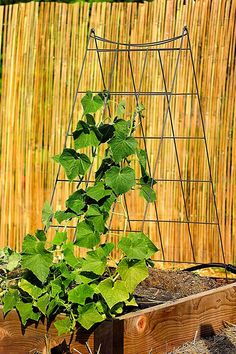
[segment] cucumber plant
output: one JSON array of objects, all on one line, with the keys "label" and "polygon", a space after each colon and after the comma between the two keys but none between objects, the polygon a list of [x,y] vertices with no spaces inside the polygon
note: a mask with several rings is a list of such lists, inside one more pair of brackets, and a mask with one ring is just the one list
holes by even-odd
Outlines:
[{"label": "cucumber plant", "polygon": [[[49,319],[62,312],[65,317],[54,322],[60,335],[74,330],[78,324],[87,329],[104,320],[121,314],[125,307],[137,306],[133,293],[137,285],[148,276],[148,268],[151,263],[150,258],[158,249],[143,232],[128,233],[124,227],[124,233],[116,245],[103,236],[108,234],[108,221],[111,216],[113,202],[123,202],[124,194],[136,186],[135,170],[131,166],[135,158],[140,166],[141,174],[139,186],[141,195],[151,203],[157,198],[152,187],[155,182],[149,175],[146,168],[147,160],[145,151],[139,148],[138,143],[133,134],[138,124],[136,120],[137,114],[141,114],[144,108],[141,104],[136,108],[129,119],[124,119],[126,105],[121,101],[117,106],[115,118],[104,118],[104,106],[111,104],[109,93],[105,92],[95,95],[88,91],[81,101],[83,113],[73,133],[74,148],[66,148],[53,159],[61,165],[69,181],[79,178],[83,180],[89,173],[94,158],[104,151],[95,174],[95,182],[83,189],[79,187],[70,195],[66,201],[64,210],[53,211],[49,203],[45,203],[42,215],[45,230],[37,230],[35,234],[25,236],[20,253],[7,249],[0,254],[1,269],[3,310],[6,315],[12,308],[17,310],[24,326],[29,320],[38,321],[43,317]],[[73,242],[68,238],[66,222],[76,219],[76,233]],[[52,222],[64,227],[56,229],[52,240],[47,239],[47,232]],[[121,254],[120,259],[114,260],[111,253],[117,248]],[[76,248],[86,249],[86,256],[77,256]],[[90,151],[89,156],[85,152]]]}]

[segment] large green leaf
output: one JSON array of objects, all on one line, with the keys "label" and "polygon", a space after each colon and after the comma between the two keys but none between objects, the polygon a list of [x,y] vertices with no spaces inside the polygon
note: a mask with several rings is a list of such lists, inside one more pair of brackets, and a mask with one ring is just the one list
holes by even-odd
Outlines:
[{"label": "large green leaf", "polygon": [[49,304],[50,299],[50,295],[46,293],[37,300],[36,305],[41,312],[45,315],[46,315],[46,311]]},{"label": "large green leaf", "polygon": [[124,252],[129,259],[131,259],[142,260],[150,258],[152,255],[158,251],[157,247],[155,246],[149,238],[144,233],[140,232],[141,233],[129,233],[127,237],[123,237],[119,242],[118,244],[118,248]]},{"label": "large green leaf", "polygon": [[98,182],[93,186],[88,188],[86,192],[86,195],[98,202],[98,201],[107,196],[111,195],[112,190],[107,190],[102,182]]},{"label": "large green leaf", "polygon": [[49,202],[47,200],[44,204],[42,212],[42,219],[44,226],[45,224],[46,229],[48,229],[50,225],[52,217],[53,217],[53,211],[51,206]]},{"label": "large green leaf", "polygon": [[82,215],[82,209],[84,208],[85,204],[83,197],[85,193],[83,189],[79,189],[72,194],[70,196],[66,201],[66,207],[70,209],[76,213],[80,215],[81,213]]},{"label": "large green leaf", "polygon": [[122,118],[125,112],[125,103],[124,101],[120,101],[117,107],[117,112],[116,112],[118,117],[121,118]]},{"label": "large green leaf", "polygon": [[88,91],[85,96],[81,99],[81,102],[84,112],[85,115],[89,113],[96,113],[99,109],[103,107],[104,103],[101,97],[98,95],[93,96],[92,92],[90,91]]},{"label": "large green leaf", "polygon": [[13,252],[9,257],[7,265],[6,264],[6,269],[10,271],[11,271],[18,267],[20,263],[21,259],[21,255],[19,253],[15,252]]},{"label": "large green leaf", "polygon": [[109,143],[112,152],[113,158],[116,163],[118,163],[123,159],[131,155],[136,153],[137,143],[137,141],[132,137],[124,137],[120,135],[118,135],[111,139]]},{"label": "large green leaf", "polygon": [[19,295],[19,291],[18,290],[9,288],[7,292],[5,294],[3,300],[3,309],[4,315],[15,307],[17,303],[20,299]]},{"label": "large green leaf", "polygon": [[67,233],[65,232],[61,232],[57,231],[52,241],[52,244],[55,245],[60,245],[66,241],[67,239]]},{"label": "large green leaf", "polygon": [[32,303],[25,303],[21,301],[18,301],[16,305],[16,309],[17,309],[21,319],[23,325],[25,326],[27,322],[27,320],[31,319],[32,320],[38,321],[40,317],[40,313],[35,313],[33,307]]},{"label": "large green leaf", "polygon": [[69,265],[72,267],[76,267],[78,265],[79,261],[79,260],[74,254],[74,246],[73,242],[67,242],[67,243],[63,245],[63,250],[64,258],[68,264]]},{"label": "large green leaf", "polygon": [[144,260],[139,261],[129,260],[125,258],[119,263],[117,270],[121,277],[123,281],[124,281],[129,292],[133,292],[139,283],[149,276],[148,275],[148,269]]},{"label": "large green leaf", "polygon": [[113,137],[114,133],[115,130],[114,125],[110,124],[105,124],[101,123],[98,129],[99,129],[100,135],[101,133],[101,137],[100,139],[101,143],[104,143],[111,139]]},{"label": "large green leaf", "polygon": [[118,168],[120,167],[113,166],[111,169],[106,172],[105,177],[105,181],[107,185],[113,189],[113,190],[117,195],[125,193],[129,191],[135,184],[135,173],[133,169],[127,166],[123,168]]},{"label": "large green leaf", "polygon": [[106,317],[104,314],[100,314],[97,308],[95,303],[90,303],[83,306],[79,307],[79,316],[78,321],[82,326],[83,327],[88,330],[89,329],[95,324],[104,321]]},{"label": "large green leaf", "polygon": [[130,121],[127,121],[123,119],[115,119],[114,124],[115,132],[115,136],[117,137],[119,136],[124,138],[129,136],[130,130]]},{"label": "large green leaf", "polygon": [[95,175],[96,181],[97,181],[101,180],[104,176],[107,170],[108,171],[113,165],[114,167],[115,163],[111,158],[107,158],[103,159],[101,164],[97,171],[96,171]]},{"label": "large green leaf", "polygon": [[88,284],[80,284],[68,292],[68,301],[72,302],[77,304],[84,305],[87,298],[93,299],[94,291]]},{"label": "large green leaf", "polygon": [[43,290],[35,285],[32,284],[25,279],[21,279],[21,280],[18,284],[19,288],[26,292],[34,299],[38,299],[46,290]]},{"label": "large green leaf", "polygon": [[70,220],[71,218],[78,217],[78,215],[73,212],[68,211],[70,210],[66,210],[64,211],[56,211],[54,215],[54,217],[60,225],[63,221]]},{"label": "large green leaf", "polygon": [[63,334],[71,332],[70,331],[72,326],[72,322],[70,318],[68,317],[65,318],[60,320],[56,320],[54,323],[55,326],[58,332],[58,334],[59,336]]},{"label": "large green leaf", "polygon": [[36,240],[33,236],[27,235],[24,240],[23,243],[22,266],[24,268],[28,269],[33,272],[36,277],[42,282],[45,282],[47,278],[49,273],[50,267],[52,265],[53,255],[45,249],[45,242]]},{"label": "large green leaf", "polygon": [[76,230],[76,245],[87,248],[92,248],[97,245],[100,241],[100,236],[98,232],[94,231],[93,227],[85,221],[83,221],[79,223]]},{"label": "large green leaf", "polygon": [[110,279],[105,279],[99,283],[97,287],[96,292],[101,294],[105,300],[110,309],[115,305],[120,302],[126,301],[129,297],[130,296],[128,290],[124,281],[118,280],[114,282]]},{"label": "large green leaf", "polygon": [[145,150],[141,149],[137,149],[137,154],[140,166],[141,167],[142,175],[145,174],[146,174],[147,160],[147,155]]},{"label": "large green leaf", "polygon": [[100,209],[97,205],[90,205],[88,210],[85,215],[87,221],[88,219],[89,223],[92,223],[95,231],[103,233],[105,229],[105,225],[104,216]]},{"label": "large green leaf", "polygon": [[78,153],[74,150],[73,149],[65,148],[60,156],[59,161],[65,170],[65,172],[69,180],[73,180],[76,177],[80,175],[84,176],[91,164],[91,162],[87,155]]},{"label": "large green leaf", "polygon": [[152,202],[156,201],[156,192],[148,185],[143,185],[140,189],[140,194],[145,200],[149,202]]},{"label": "large green leaf", "polygon": [[77,125],[76,129],[73,133],[74,143],[75,149],[77,150],[84,147],[93,146],[97,147],[98,146],[100,142],[98,138],[100,134],[96,127],[91,127],[86,123],[83,121],[79,121]]},{"label": "large green leaf", "polygon": [[107,261],[105,252],[101,249],[99,248],[96,250],[87,252],[87,254],[84,260],[82,261],[82,265],[81,270],[84,272],[91,272],[98,275],[102,275],[104,273],[106,266]]}]

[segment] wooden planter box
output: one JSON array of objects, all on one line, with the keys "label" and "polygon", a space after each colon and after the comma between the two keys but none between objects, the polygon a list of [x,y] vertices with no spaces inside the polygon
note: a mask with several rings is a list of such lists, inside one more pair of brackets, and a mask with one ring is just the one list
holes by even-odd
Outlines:
[{"label": "wooden planter box", "polygon": [[12,311],[4,318],[1,308],[0,311],[0,354],[12,354],[41,353],[46,354],[46,340],[50,345],[53,353],[63,353],[66,347],[66,343],[70,343],[70,348],[72,353],[77,353],[88,354],[89,352],[86,346],[86,342],[95,353],[101,344],[100,354],[157,354],[166,353],[181,345],[185,342],[201,337],[205,337],[213,334],[218,330],[222,328],[225,320],[231,323],[236,323],[236,283],[235,283],[194,295],[182,299],[124,315],[116,319],[110,321],[106,321],[100,325],[93,331],[88,331],[80,330],[72,335],[62,336],[58,337],[55,327],[51,324],[47,329],[47,324],[42,322],[37,325],[31,324],[24,330],[21,325],[20,321],[16,312]]}]

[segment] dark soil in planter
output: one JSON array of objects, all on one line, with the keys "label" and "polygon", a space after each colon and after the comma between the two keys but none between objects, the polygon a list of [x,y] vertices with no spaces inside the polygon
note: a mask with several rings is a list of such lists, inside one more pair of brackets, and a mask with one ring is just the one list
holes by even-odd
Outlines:
[{"label": "dark soil in planter", "polygon": [[225,284],[224,280],[218,281],[214,279],[206,277],[202,277],[198,275],[191,272],[185,271],[175,271],[167,270],[149,269],[149,277],[145,280],[136,288],[135,292],[135,296],[140,308],[148,307],[167,302],[168,301],[173,301],[187,296],[196,294],[205,291],[213,289]]}]

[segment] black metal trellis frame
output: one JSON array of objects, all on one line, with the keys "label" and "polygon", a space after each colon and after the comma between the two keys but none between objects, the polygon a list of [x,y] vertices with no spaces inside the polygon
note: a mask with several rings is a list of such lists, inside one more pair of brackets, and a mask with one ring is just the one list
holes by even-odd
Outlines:
[{"label": "black metal trellis frame", "polygon": [[[142,114],[138,113],[138,118],[141,130],[141,136],[136,136],[137,139],[142,139],[147,156],[147,164],[150,176],[153,177],[151,184],[153,185],[154,178],[160,158],[161,149],[163,141],[171,139],[173,142],[179,179],[154,179],[158,182],[179,182],[181,187],[181,194],[183,201],[185,220],[168,220],[159,218],[157,205],[158,201],[154,202],[155,216],[153,219],[147,218],[149,201],[146,204],[144,214],[142,219],[130,219],[126,198],[124,195],[124,202],[126,210],[129,230],[133,231],[131,227],[131,222],[141,222],[141,229],[133,232],[143,231],[146,222],[152,223],[156,223],[159,235],[160,247],[162,252],[163,258],[155,261],[164,262],[191,264],[203,264],[197,262],[196,259],[191,228],[191,224],[202,225],[213,225],[217,227],[220,247],[224,264],[226,268],[226,262],[221,230],[214,188],[210,161],[202,110],[200,102],[200,98],[196,76],[192,50],[188,30],[185,26],[180,36],[156,42],[141,44],[122,43],[113,41],[97,36],[94,29],[90,31],[80,72],[78,82],[68,126],[65,138],[64,147],[66,147],[68,137],[72,136],[71,129],[74,113],[78,95],[87,92],[80,89],[81,80],[87,57],[89,52],[96,52],[103,84],[103,88],[99,91],[92,91],[97,94],[103,90],[108,91],[110,95],[125,96],[133,96],[138,107],[140,96],[161,96],[165,97],[167,108],[164,114],[162,126],[161,136],[145,136],[144,128],[141,115]],[[173,96],[193,96],[197,98],[200,120],[202,131],[202,136],[176,136],[171,108],[171,101]],[[184,179],[181,172],[180,161],[177,145],[177,140],[202,140],[204,143],[209,175],[209,179]],[[191,221],[187,205],[186,197],[184,189],[184,183],[206,183],[210,185],[212,195],[215,213],[215,221]],[[188,261],[166,260],[163,242],[163,237],[160,225],[163,223],[173,223],[186,224],[187,227],[193,261]],[[147,56],[149,52],[157,52],[161,70],[161,74],[164,86],[164,91],[141,92],[145,69],[147,65]],[[195,88],[195,92],[174,92],[174,87],[176,80],[177,70],[179,66],[180,54],[183,51],[189,53],[193,72],[193,79]],[[113,77],[119,51],[128,53],[128,63],[131,74],[131,80],[133,91],[111,91]],[[163,61],[160,54],[165,51],[177,51],[177,56],[170,90],[167,90],[167,82],[164,71]],[[139,86],[137,89],[135,82],[133,66],[130,53],[132,52],[144,52],[144,58]],[[115,53],[108,85],[106,85],[105,79],[100,53]],[[153,171],[151,167],[147,146],[147,141],[151,139],[159,140]],[[70,182],[66,179],[60,179],[60,166],[59,166],[54,185],[51,198],[52,205],[58,182]],[[79,184],[84,182],[87,189],[88,184],[95,181],[90,180],[93,163],[86,178],[77,179],[72,182]],[[171,127],[171,136],[165,136],[165,130],[168,119]],[[99,48],[100,43],[105,43],[116,46],[114,48]],[[111,228],[113,212],[108,227],[110,231],[119,231]],[[187,46],[182,45],[185,37],[187,40]],[[107,103],[107,99],[104,100],[104,113]],[[167,48],[163,46],[170,43],[173,46]],[[90,48],[90,41],[93,41],[94,47]],[[75,230],[77,226],[66,226]],[[56,228],[65,226],[51,225]],[[112,210],[114,213],[115,203]],[[176,46],[178,41],[181,42]]]}]

